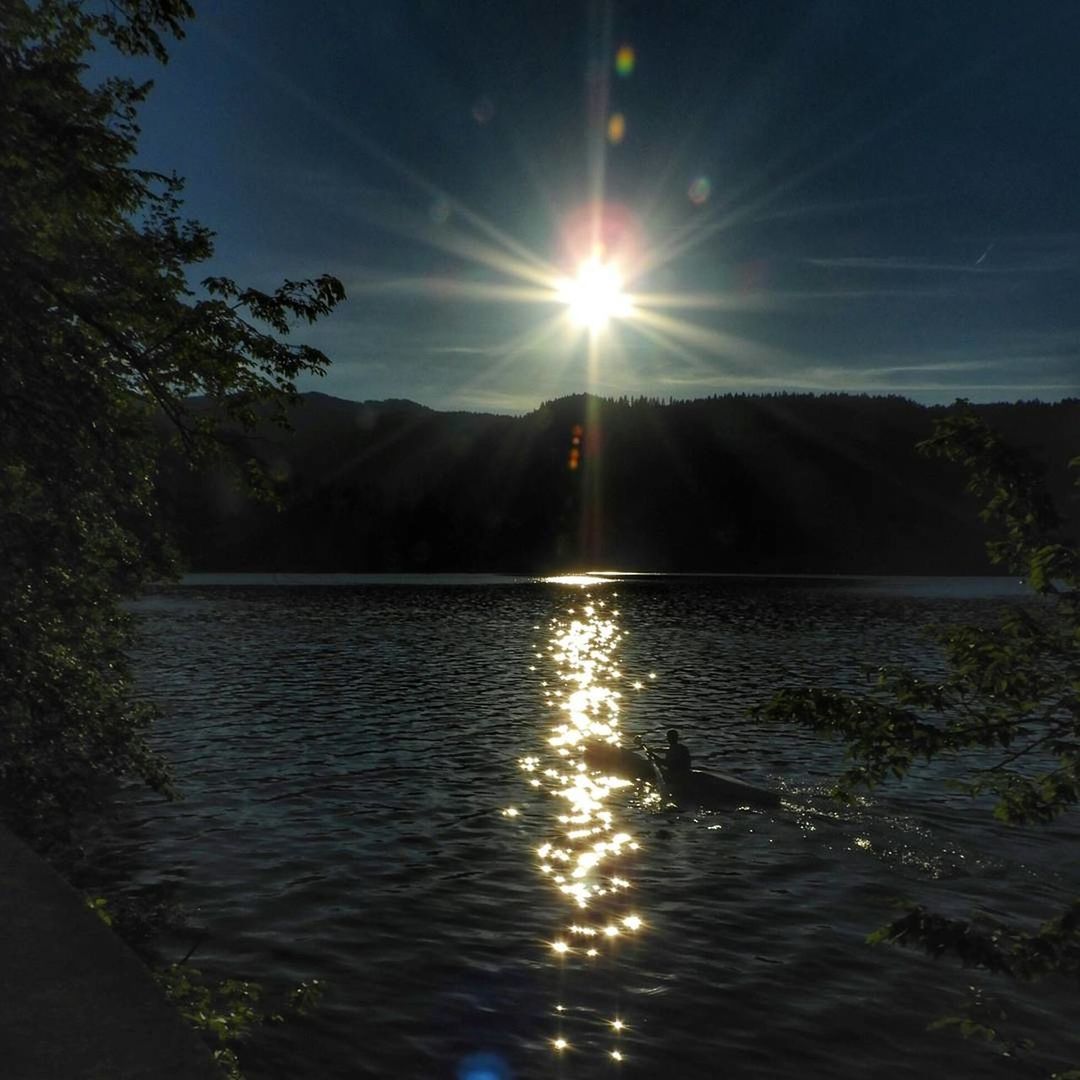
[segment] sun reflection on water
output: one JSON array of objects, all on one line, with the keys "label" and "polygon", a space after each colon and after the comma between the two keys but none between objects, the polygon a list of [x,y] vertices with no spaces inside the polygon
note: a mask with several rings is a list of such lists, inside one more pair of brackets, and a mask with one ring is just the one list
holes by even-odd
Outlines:
[{"label": "sun reflection on water", "polygon": [[582,573],[578,574],[568,574],[549,576],[542,579],[546,584],[585,586],[606,584],[607,580],[602,576],[594,574]]},{"label": "sun reflection on water", "polygon": [[[625,751],[620,716],[625,677],[616,658],[623,635],[618,623],[618,613],[608,602],[585,595],[582,602],[551,620],[547,640],[537,647],[537,659],[544,661],[551,676],[541,683],[545,707],[551,714],[544,753],[522,757],[519,762],[531,788],[539,788],[549,797],[546,832],[533,849],[539,875],[574,912],[547,941],[548,954],[563,978],[576,964],[595,975],[595,964],[617,959],[619,951],[647,930],[647,922],[632,899],[633,864],[641,847],[631,827],[623,819],[625,800],[619,799],[633,783],[607,766]],[[556,1009],[560,1023],[549,1044],[558,1052],[569,1048],[562,1025],[566,1015],[562,1007]],[[608,1038],[619,1038],[627,1024],[617,1016],[603,1022]],[[623,1050],[608,1044],[602,1051],[609,1060],[625,1061]],[[647,685],[640,681],[626,682],[630,693]]]}]

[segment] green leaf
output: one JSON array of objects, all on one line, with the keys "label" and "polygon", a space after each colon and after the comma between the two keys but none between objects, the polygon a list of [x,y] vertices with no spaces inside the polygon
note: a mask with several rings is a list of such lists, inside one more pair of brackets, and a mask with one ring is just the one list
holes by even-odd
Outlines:
[{"label": "green leaf", "polygon": [[[134,693],[130,670],[131,624],[118,604],[178,570],[173,547],[156,505],[159,467],[170,431],[192,467],[230,458],[230,432],[267,415],[283,418],[299,376],[323,372],[329,361],[315,349],[285,340],[293,323],[320,319],[345,297],[341,283],[329,275],[285,282],[269,293],[210,278],[205,296],[195,297],[187,286],[189,272],[214,254],[211,231],[181,217],[179,178],[136,168],[138,110],[151,85],[113,77],[92,85],[84,61],[103,37],[124,52],[165,59],[164,41],[181,34],[192,9],[186,0],[112,0],[107,4],[12,1],[0,21],[0,69],[3,73],[5,124],[0,126],[0,249],[5,281],[0,295],[0,403],[0,689],[6,720],[0,727],[0,812],[7,823],[41,850],[64,843],[76,822],[103,807],[116,780],[135,779],[164,794],[174,793],[169,768],[146,741],[156,710]],[[273,497],[273,483],[253,472],[249,479]]]}]

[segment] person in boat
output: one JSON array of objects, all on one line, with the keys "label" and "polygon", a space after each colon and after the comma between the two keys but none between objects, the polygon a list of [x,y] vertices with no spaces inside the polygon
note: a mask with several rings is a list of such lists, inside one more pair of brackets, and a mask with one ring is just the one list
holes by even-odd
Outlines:
[{"label": "person in boat", "polygon": [[666,779],[672,783],[690,778],[692,763],[691,754],[685,745],[680,742],[678,730],[673,728],[667,731],[668,748],[663,754],[658,753],[645,746],[643,742],[638,742],[649,756],[662,770]]},{"label": "person in boat", "polygon": [[691,754],[684,744],[680,743],[678,730],[673,728],[667,731],[668,748],[663,758],[662,766],[668,781],[676,781],[690,777],[691,770]]}]

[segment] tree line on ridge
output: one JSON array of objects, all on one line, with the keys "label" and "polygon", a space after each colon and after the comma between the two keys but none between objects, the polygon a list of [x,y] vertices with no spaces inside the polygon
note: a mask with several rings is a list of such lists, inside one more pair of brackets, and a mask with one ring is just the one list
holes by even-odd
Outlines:
[{"label": "tree line on ridge", "polygon": [[[264,425],[254,436],[234,433],[231,453],[239,461],[255,457],[270,475],[279,502],[276,507],[244,495],[227,468],[194,475],[176,457],[166,461],[161,493],[189,569],[205,571],[356,572],[550,571],[583,567],[668,572],[955,574],[991,572],[984,548],[986,536],[957,472],[925,460],[914,448],[945,410],[893,396],[735,395],[668,403],[645,399],[605,400],[582,394],[553,401],[522,417],[431,410],[408,401],[353,402],[315,393],[290,412],[291,432]],[[977,414],[1046,464],[1048,486],[1074,528],[1080,512],[1065,466],[1080,428],[1080,400],[975,406]]]}]

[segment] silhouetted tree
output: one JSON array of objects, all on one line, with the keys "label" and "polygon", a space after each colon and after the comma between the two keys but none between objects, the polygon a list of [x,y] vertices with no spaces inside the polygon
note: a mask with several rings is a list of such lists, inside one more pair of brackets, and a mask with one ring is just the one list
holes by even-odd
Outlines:
[{"label": "silhouetted tree", "polygon": [[[858,788],[872,788],[891,778],[903,779],[915,764],[976,749],[986,752],[961,785],[973,795],[993,794],[995,816],[1008,823],[1048,822],[1080,804],[1080,550],[1061,535],[1062,521],[1042,483],[1042,471],[1028,454],[1013,448],[967,407],[940,421],[922,451],[965,466],[971,492],[986,501],[981,515],[998,530],[988,549],[992,560],[1023,576],[1040,599],[1036,605],[1009,608],[995,625],[942,626],[933,632],[948,664],[944,679],[930,681],[903,667],[879,670],[872,689],[861,696],[826,688],[784,689],[761,711],[764,719],[798,724],[843,738],[850,764],[836,785],[837,796],[848,800]],[[934,956],[951,955],[965,963],[1025,980],[1058,974],[1075,984],[1080,974],[1080,902],[1078,898],[1032,933],[1004,923],[946,918],[915,904],[871,939],[924,948]],[[955,1019],[963,1031],[993,1038],[995,1031],[969,1017]],[[1079,1070],[1060,1075],[1080,1078]]]},{"label": "silhouetted tree", "polygon": [[[164,37],[179,36],[192,11],[186,0],[112,0],[106,5],[67,0],[6,0],[0,11],[0,711],[0,814],[22,834],[44,844],[100,799],[105,780],[132,776],[164,791],[169,771],[144,740],[154,710],[133,695],[126,655],[130,624],[117,602],[172,568],[170,549],[155,512],[156,416],[164,416],[189,459],[206,460],[218,446],[222,419],[242,428],[255,422],[260,401],[282,418],[299,373],[322,371],[327,359],[315,349],[282,343],[292,324],[325,315],[344,294],[334,277],[285,283],[273,294],[242,288],[226,278],[207,279],[199,296],[188,287],[186,269],[212,255],[211,232],[180,217],[180,179],[132,166],[138,133],[135,113],[151,87],[117,77],[88,86],[85,57],[98,43],[165,61]],[[187,398],[206,394],[213,406],[193,413]]]}]

